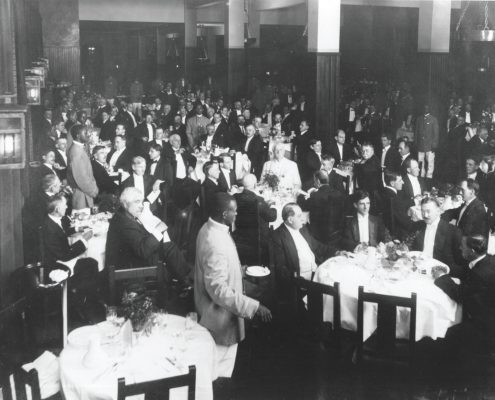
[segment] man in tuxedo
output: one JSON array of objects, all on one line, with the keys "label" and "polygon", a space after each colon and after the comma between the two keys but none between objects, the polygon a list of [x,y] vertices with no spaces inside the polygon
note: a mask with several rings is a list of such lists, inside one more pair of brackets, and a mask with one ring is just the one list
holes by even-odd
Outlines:
[{"label": "man in tuxedo", "polygon": [[342,192],[333,188],[329,185],[329,176],[324,170],[319,170],[314,173],[314,188],[309,189],[306,197],[301,196],[298,202],[303,210],[309,211],[310,215],[310,219],[309,230],[313,237],[324,244],[331,244],[336,246],[340,240],[343,228],[344,216],[344,206],[345,196]]},{"label": "man in tuxedo", "polygon": [[243,115],[241,115],[237,118],[237,122],[230,125],[229,132],[226,144],[231,149],[240,149],[245,139],[246,135],[245,119]]},{"label": "man in tuxedo", "polygon": [[394,171],[385,170],[384,175],[384,181],[385,185],[382,192],[383,208],[383,219],[386,227],[394,238],[398,238],[400,240],[405,240],[407,236],[412,233],[417,225],[408,215],[408,205],[405,201],[404,197],[400,196],[404,182],[400,174]]},{"label": "man in tuxedo", "polygon": [[469,141],[466,146],[465,153],[476,157],[481,158],[492,153],[492,152],[488,144],[488,139],[489,135],[488,128],[484,127],[480,127],[476,134]]},{"label": "man in tuxedo", "polygon": [[186,135],[188,139],[188,143],[191,149],[195,149],[200,143],[200,139],[206,132],[206,127],[211,122],[203,114],[203,110],[201,105],[197,105],[195,109],[195,115],[187,119],[186,126]]},{"label": "man in tuxedo", "polygon": [[174,183],[172,166],[169,159],[163,156],[162,155],[162,147],[158,144],[151,144],[149,151],[149,162],[146,169],[146,174],[152,178],[153,182],[153,191],[159,191],[161,192],[159,201],[160,205],[156,204],[155,214],[161,217],[167,222],[163,216],[167,206],[170,194],[170,189]]},{"label": "man in tuxedo", "polygon": [[477,182],[469,178],[462,181],[461,186],[464,204],[457,208],[445,211],[442,217],[447,221],[456,220],[456,225],[461,231],[464,236],[481,235],[487,237],[489,233],[488,218],[484,203],[477,198],[480,188]]},{"label": "man in tuxedo", "polygon": [[382,148],[380,157],[381,161],[382,170],[386,170],[398,172],[400,171],[401,159],[400,155],[396,149],[392,145],[392,138],[390,134],[383,133],[381,137]]},{"label": "man in tuxedo", "polygon": [[171,110],[173,113],[177,112],[179,104],[179,100],[177,95],[172,91],[172,83],[168,82],[165,87],[164,91],[161,92],[161,97],[164,104],[168,104],[171,106]]},{"label": "man in tuxedo", "polygon": [[136,129],[137,132],[136,139],[142,142],[143,138],[148,139],[144,141],[152,141],[154,138],[154,133],[156,129],[156,126],[154,122],[153,123],[153,118],[152,114],[148,112],[145,116],[145,117],[144,121],[139,124]]},{"label": "man in tuxedo", "polygon": [[119,268],[136,267],[155,265],[160,265],[167,269],[179,280],[184,280],[190,272],[190,268],[177,246],[171,241],[167,231],[167,226],[162,223],[154,227],[144,226],[140,220],[144,207],[142,194],[137,188],[129,187],[124,189],[120,196],[120,207],[110,221],[106,245],[106,264],[115,266]]},{"label": "man in tuxedo", "polygon": [[163,153],[163,148],[166,143],[168,138],[162,127],[158,127],[155,131],[155,136],[153,141],[147,143],[148,147],[148,155],[149,153],[149,149],[150,149],[152,145],[158,145],[162,147],[162,151]]},{"label": "man in tuxedo", "polygon": [[275,278],[277,286],[277,295],[280,300],[289,299],[293,296],[292,279],[295,274],[311,281],[314,272],[319,264],[335,254],[336,248],[321,243],[312,236],[305,225],[303,225],[302,212],[301,208],[295,203],[287,203],[282,210],[282,215],[283,223],[273,232],[272,241],[274,249],[275,261]]},{"label": "man in tuxedo", "polygon": [[67,170],[67,139],[63,137],[59,137],[55,142],[55,164],[59,167],[55,169],[61,181],[66,180]]},{"label": "man in tuxedo", "polygon": [[93,158],[91,161],[93,172],[94,177],[99,191],[99,195],[110,194],[110,195],[117,194],[118,190],[118,187],[113,178],[109,176],[108,169],[108,165],[106,161],[107,155],[105,147],[98,145],[94,147],[92,152]]},{"label": "man in tuxedo", "polygon": [[202,185],[204,187],[205,199],[206,205],[202,205],[208,210],[211,204],[215,194],[219,192],[226,192],[228,191],[221,188],[218,182],[220,174],[221,174],[219,166],[217,162],[208,161],[204,164],[203,169],[205,179]]},{"label": "man in tuxedo", "polygon": [[114,139],[114,147],[108,154],[107,158],[107,162],[111,170],[115,172],[121,170],[129,172],[130,168],[131,160],[131,156],[130,152],[127,148],[127,137],[118,135]]},{"label": "man in tuxedo", "polygon": [[[180,115],[176,115],[174,118],[174,122],[173,129],[170,133],[171,134],[176,134],[180,136],[181,142],[185,148],[188,148],[188,142],[186,132],[186,125],[181,122],[182,120]],[[188,149],[191,150],[193,149]]]},{"label": "man in tuxedo", "polygon": [[308,179],[308,172],[305,167],[306,167],[306,156],[310,149],[310,145],[311,141],[315,138],[314,134],[309,129],[309,124],[306,120],[302,120],[299,126],[300,133],[296,135],[293,139],[293,144],[295,148],[299,170],[302,177]]},{"label": "man in tuxedo", "polygon": [[113,141],[115,134],[116,123],[110,119],[110,115],[107,111],[103,111],[101,115],[102,115],[102,123],[100,131],[100,136],[99,136],[102,141]]},{"label": "man in tuxedo", "polygon": [[321,169],[328,175],[329,179],[329,186],[333,189],[337,190],[342,193],[346,193],[346,189],[344,185],[344,178],[341,174],[337,173],[334,167],[335,163],[335,160],[333,156],[327,154],[322,156]]},{"label": "man in tuxedo", "polygon": [[215,128],[214,124],[210,124],[206,126],[206,132],[200,139],[200,141],[201,145],[205,145],[207,149],[212,149],[214,146],[223,147],[223,138],[216,135]]},{"label": "man in tuxedo", "polygon": [[242,180],[243,190],[233,196],[238,204],[235,230],[232,235],[238,249],[241,262],[251,265],[261,262],[257,257],[257,246],[260,245],[262,260],[266,260],[268,253],[269,222],[275,222],[277,215],[277,210],[268,203],[260,196],[255,193],[257,180],[254,174],[246,174]]},{"label": "man in tuxedo", "polygon": [[226,123],[222,118],[221,114],[219,112],[215,112],[213,115],[214,137],[213,144],[220,147],[224,147],[228,137],[229,131],[228,125]]},{"label": "man in tuxedo", "polygon": [[430,179],[433,177],[435,156],[439,141],[439,131],[438,120],[430,113],[429,106],[425,104],[424,109],[424,114],[416,119],[416,128],[415,137],[418,153],[418,160],[421,165],[421,177],[425,177]]},{"label": "man in tuxedo", "polygon": [[237,181],[235,172],[233,169],[233,164],[232,159],[229,154],[223,153],[218,158],[219,162],[220,172],[218,179],[218,184],[222,192],[228,192],[236,186]]},{"label": "man in tuxedo", "polygon": [[163,153],[165,158],[169,160],[172,167],[174,183],[178,180],[182,180],[189,176],[193,173],[196,166],[197,159],[186,151],[181,147],[182,143],[181,138],[178,134],[174,134],[169,137],[169,142],[164,144]]},{"label": "man in tuxedo", "polygon": [[58,174],[55,165],[55,151],[51,149],[45,149],[42,153],[41,160],[42,158],[42,164],[41,164],[39,169],[40,173],[40,177],[43,177],[47,175],[53,174],[58,176]]},{"label": "man in tuxedo", "polygon": [[235,101],[233,107],[232,111],[230,112],[228,117],[228,121],[227,121],[229,126],[238,122],[238,117],[242,115],[242,103],[239,101]]},{"label": "man in tuxedo", "polygon": [[382,171],[379,158],[374,153],[374,148],[372,144],[366,142],[363,143],[361,151],[362,155],[362,161],[355,165],[356,182],[359,188],[369,193],[371,202],[372,212],[377,213],[380,208],[379,199],[379,190],[383,187],[382,178]]},{"label": "man in tuxedo", "polygon": [[345,250],[354,251],[359,244],[364,244],[376,247],[380,242],[385,242],[388,237],[388,233],[381,218],[369,214],[370,208],[370,197],[367,191],[359,190],[354,193],[354,198],[353,203],[356,210],[356,216],[346,219],[342,241],[342,246]]},{"label": "man in tuxedo", "polygon": [[322,155],[321,151],[322,147],[321,141],[316,139],[312,139],[309,143],[309,151],[305,154],[304,166],[303,170],[305,175],[303,181],[311,180],[316,172],[320,170],[322,166]]},{"label": "man in tuxedo", "polygon": [[119,124],[123,124],[127,132],[131,133],[133,129],[137,128],[137,123],[136,118],[132,112],[129,108],[127,102],[123,101],[121,103],[121,107],[119,113],[116,118],[116,123]]},{"label": "man in tuxedo", "polygon": [[351,145],[346,143],[346,133],[342,130],[339,129],[335,137],[335,142],[331,144],[329,152],[334,158],[337,165],[344,161],[348,161],[353,158],[353,153]]},{"label": "man in tuxedo", "polygon": [[479,196],[481,200],[486,200],[484,199],[490,196],[490,184],[488,176],[479,168],[480,162],[480,158],[473,156],[468,156],[465,162],[465,173],[461,175],[461,179],[471,179],[478,183],[479,187]]},{"label": "man in tuxedo", "polygon": [[[444,356],[449,364],[454,364],[458,367],[461,360],[466,362],[465,356],[484,355],[494,351],[495,323],[495,257],[487,254],[488,242],[487,237],[480,235],[473,235],[463,238],[461,248],[463,258],[469,263],[466,275],[459,285],[449,275],[439,270],[433,270],[432,274],[435,279],[435,285],[441,289],[453,300],[463,305],[463,318],[462,322],[449,328],[445,337],[444,346]],[[464,356],[459,360],[460,355]],[[478,359],[474,362],[478,364]]]},{"label": "man in tuxedo", "polygon": [[403,166],[406,172],[403,177],[404,181],[404,185],[401,194],[400,194],[408,208],[409,208],[415,205],[415,199],[421,197],[426,189],[426,186],[423,179],[419,177],[420,169],[417,161],[412,158],[408,158],[405,162]]},{"label": "man in tuxedo", "polygon": [[437,199],[433,197],[427,197],[421,201],[421,209],[423,221],[420,225],[420,229],[413,243],[413,250],[421,251],[427,256],[440,261],[446,264],[450,267],[451,275],[460,278],[464,277],[465,271],[463,267],[459,265],[461,258],[460,250],[461,236],[461,231],[456,227],[443,220],[440,218],[442,211]]},{"label": "man in tuxedo", "polygon": [[412,155],[410,151],[410,145],[408,141],[404,139],[400,139],[398,143],[398,152],[400,156],[400,165],[401,171],[404,175],[406,172],[406,168],[407,160],[412,158]]},{"label": "man in tuxedo", "polygon": [[121,194],[124,189],[129,187],[133,187],[138,189],[141,193],[143,199],[146,199],[148,196],[156,187],[154,187],[154,179],[146,173],[146,161],[143,157],[137,156],[132,159],[132,172],[130,176],[125,180],[124,180],[120,186]]},{"label": "man in tuxedo", "polygon": [[77,125],[72,128],[71,133],[73,136],[73,141],[68,153],[67,183],[73,190],[72,203],[73,209],[77,210],[82,208],[93,207],[94,203],[94,199],[98,194],[98,188],[95,181],[90,160],[88,155],[85,149],[85,145],[87,141],[87,128],[81,125]]},{"label": "man in tuxedo", "polygon": [[256,134],[256,128],[252,125],[248,125],[246,128],[246,135],[243,141],[240,149],[242,153],[246,154],[251,162],[251,172],[255,174],[258,179],[261,175],[265,154],[265,149],[262,140],[260,136]]}]

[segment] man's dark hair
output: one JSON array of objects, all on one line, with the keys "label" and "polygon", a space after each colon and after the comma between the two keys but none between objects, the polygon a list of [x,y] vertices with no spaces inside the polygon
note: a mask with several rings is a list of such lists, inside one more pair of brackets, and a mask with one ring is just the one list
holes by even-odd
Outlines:
[{"label": "man's dark hair", "polygon": [[367,198],[370,198],[370,196],[368,192],[364,190],[356,190],[353,196],[353,203],[357,203],[361,200],[363,200]]},{"label": "man's dark hair", "polygon": [[230,205],[231,201],[235,200],[234,197],[227,193],[223,192],[219,192],[214,194],[211,201],[208,205],[209,216],[215,219],[223,219],[223,213],[228,210]]},{"label": "man's dark hair", "polygon": [[475,155],[470,155],[466,157],[466,161],[469,160],[473,160],[477,166],[478,165],[479,165],[481,161],[481,158],[479,156]]},{"label": "man's dark hair", "polygon": [[474,235],[466,237],[466,245],[476,253],[480,255],[484,254],[487,252],[488,246],[488,241],[486,237],[482,235]]},{"label": "man's dark hair", "polygon": [[397,147],[398,146],[402,143],[404,143],[405,147],[407,147],[410,151],[410,144],[408,140],[404,138],[400,139],[397,143]]},{"label": "man's dark hair", "polygon": [[389,141],[393,141],[393,135],[389,133],[385,132],[382,132],[381,137],[386,137]]},{"label": "man's dark hair", "polygon": [[149,147],[161,153],[163,149],[161,145],[157,143],[154,143]]},{"label": "man's dark hair", "polygon": [[424,204],[432,203],[436,205],[436,206],[440,208],[441,206],[441,205],[436,197],[430,196],[426,196],[428,197],[423,198],[421,202],[421,205],[426,205]]},{"label": "man's dark hair", "polygon": [[404,163],[404,166],[406,170],[412,167],[411,166],[411,165],[413,161],[416,161],[417,163],[417,160],[411,157],[410,157],[406,159]]},{"label": "man's dark hair", "polygon": [[86,131],[86,127],[82,125],[75,125],[71,127],[70,132],[73,139],[79,141],[78,139],[80,138],[81,134],[85,132]]},{"label": "man's dark hair", "polygon": [[386,170],[384,172],[384,181],[387,186],[390,186],[391,183],[396,181],[397,179],[400,175],[394,171]]},{"label": "man's dark hair", "polygon": [[295,207],[298,207],[297,203],[291,202],[285,205],[282,210],[282,217],[283,221],[287,221],[288,218],[295,215]]},{"label": "man's dark hair", "polygon": [[[468,189],[473,190],[476,196],[478,196],[480,188],[479,183],[474,180],[470,178],[466,179],[465,179]],[[462,182],[461,183],[462,185]]]},{"label": "man's dark hair", "polygon": [[315,145],[318,141],[319,142],[321,141],[318,139],[311,139],[309,142],[309,146],[311,147]]},{"label": "man's dark hair", "polygon": [[330,154],[323,154],[321,157],[322,161],[328,161],[333,160],[335,163],[335,157]]},{"label": "man's dark hair", "polygon": [[93,148],[92,153],[93,157],[97,152],[103,149],[105,149],[105,146],[100,145],[97,145]]},{"label": "man's dark hair", "polygon": [[45,192],[49,190],[57,180],[59,180],[58,176],[54,174],[46,174],[42,179],[41,186],[43,191],[45,191]]},{"label": "man's dark hair", "polygon": [[66,199],[63,194],[58,194],[54,196],[48,201],[47,208],[47,212],[48,214],[52,214],[56,209],[61,202],[61,201],[66,200]]},{"label": "man's dark hair", "polygon": [[216,162],[211,161],[207,161],[203,166],[203,172],[206,178],[207,176],[208,178],[208,173],[211,168],[212,168],[215,163]]}]

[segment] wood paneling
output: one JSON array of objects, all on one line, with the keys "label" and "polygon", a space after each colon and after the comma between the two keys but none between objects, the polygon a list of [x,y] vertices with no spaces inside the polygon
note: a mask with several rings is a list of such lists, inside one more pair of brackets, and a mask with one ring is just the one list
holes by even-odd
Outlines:
[{"label": "wood paneling", "polygon": [[322,140],[322,144],[326,147],[330,144],[330,138],[334,136],[337,128],[338,116],[339,89],[340,75],[340,54],[336,53],[316,53],[317,72],[316,85],[316,135]]},{"label": "wood paneling", "polygon": [[227,78],[228,96],[230,101],[240,98],[245,96],[246,92],[247,74],[246,56],[245,49],[227,49]]},{"label": "wood paneling", "polygon": [[80,83],[80,49],[78,45],[73,47],[44,47],[44,54],[49,60],[50,64],[49,79],[59,81],[67,81],[77,85]]},{"label": "wood paneling", "polygon": [[10,103],[15,101],[16,91],[15,52],[15,42],[13,20],[13,4],[11,0],[0,0],[0,103]]},{"label": "wood paneling", "polygon": [[449,79],[451,79],[453,71],[450,54],[446,53],[419,53],[419,59],[422,76],[421,82],[424,86],[423,88],[424,98],[419,99],[422,104],[429,103],[430,107],[432,113],[443,120],[446,111],[445,104],[448,104]]}]

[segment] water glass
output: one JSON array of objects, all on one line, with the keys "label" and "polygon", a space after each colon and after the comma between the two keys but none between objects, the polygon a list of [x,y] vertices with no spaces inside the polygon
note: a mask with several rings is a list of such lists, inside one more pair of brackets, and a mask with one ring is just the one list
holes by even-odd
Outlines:
[{"label": "water glass", "polygon": [[194,328],[196,325],[198,321],[197,314],[196,312],[191,312],[186,315],[186,317],[185,326],[186,330],[190,330]]},{"label": "water glass", "polygon": [[117,307],[113,306],[107,306],[106,309],[106,320],[111,323],[114,324],[116,324],[117,320]]},{"label": "water glass", "polygon": [[158,325],[160,329],[160,331],[162,334],[165,330],[167,326],[168,322],[168,314],[166,310],[164,309],[159,309],[156,314],[157,320]]}]

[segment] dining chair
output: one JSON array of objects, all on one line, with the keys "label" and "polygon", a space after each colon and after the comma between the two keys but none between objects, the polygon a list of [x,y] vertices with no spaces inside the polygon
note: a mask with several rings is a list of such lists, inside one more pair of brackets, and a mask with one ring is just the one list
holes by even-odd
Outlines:
[{"label": "dining chair", "polygon": [[191,233],[192,220],[193,218],[194,204],[192,204],[181,210],[176,210],[175,227],[175,240],[174,240],[179,249],[186,255],[191,239],[190,235]]},{"label": "dining chair", "polygon": [[261,231],[259,211],[259,205],[257,200],[248,203],[244,202],[238,205],[237,214],[235,225],[237,230],[245,234],[241,237],[234,232],[232,236],[236,244],[239,254],[241,264],[246,265],[266,265],[266,260],[262,260],[262,254]]},{"label": "dining chair", "polygon": [[201,185],[200,192],[200,204],[201,218],[202,222],[206,221],[208,218],[208,209],[207,204],[206,193],[204,185]]},{"label": "dining chair", "polygon": [[[410,366],[412,365],[415,353],[416,333],[417,294],[412,292],[410,297],[403,297],[374,293],[365,292],[363,286],[359,286],[358,299],[356,360],[359,364],[365,358],[373,360],[388,362],[396,362]],[[375,332],[365,342],[364,337],[364,303],[373,303],[377,305],[377,327]],[[410,308],[409,339],[396,339],[397,307]]]},{"label": "dining chair", "polygon": [[118,269],[113,265],[108,265],[108,272],[109,294],[109,304],[114,305],[120,305],[120,300],[119,296],[122,295],[118,289],[119,284],[140,282],[144,282],[147,288],[153,286],[157,289],[146,290],[152,294],[156,294],[159,301],[163,299],[164,278],[163,273],[163,268],[161,265],[130,268],[122,269]]},{"label": "dining chair", "polygon": [[168,400],[170,396],[170,389],[184,387],[188,387],[188,400],[195,400],[196,370],[196,366],[189,366],[187,374],[179,375],[157,380],[126,385],[125,378],[118,378],[118,393],[117,400],[123,400],[130,396],[140,395],[144,394],[146,400]]},{"label": "dining chair", "polygon": [[296,308],[298,315],[297,321],[300,323],[305,320],[305,313],[307,316],[307,320],[319,338],[325,330],[325,323],[323,318],[324,304],[324,296],[331,296],[333,299],[333,319],[331,333],[328,338],[332,346],[340,356],[341,350],[341,331],[340,284],[336,281],[333,286],[305,279],[297,275],[294,279],[296,294],[298,300],[306,296],[307,302],[307,314],[302,306]]}]

